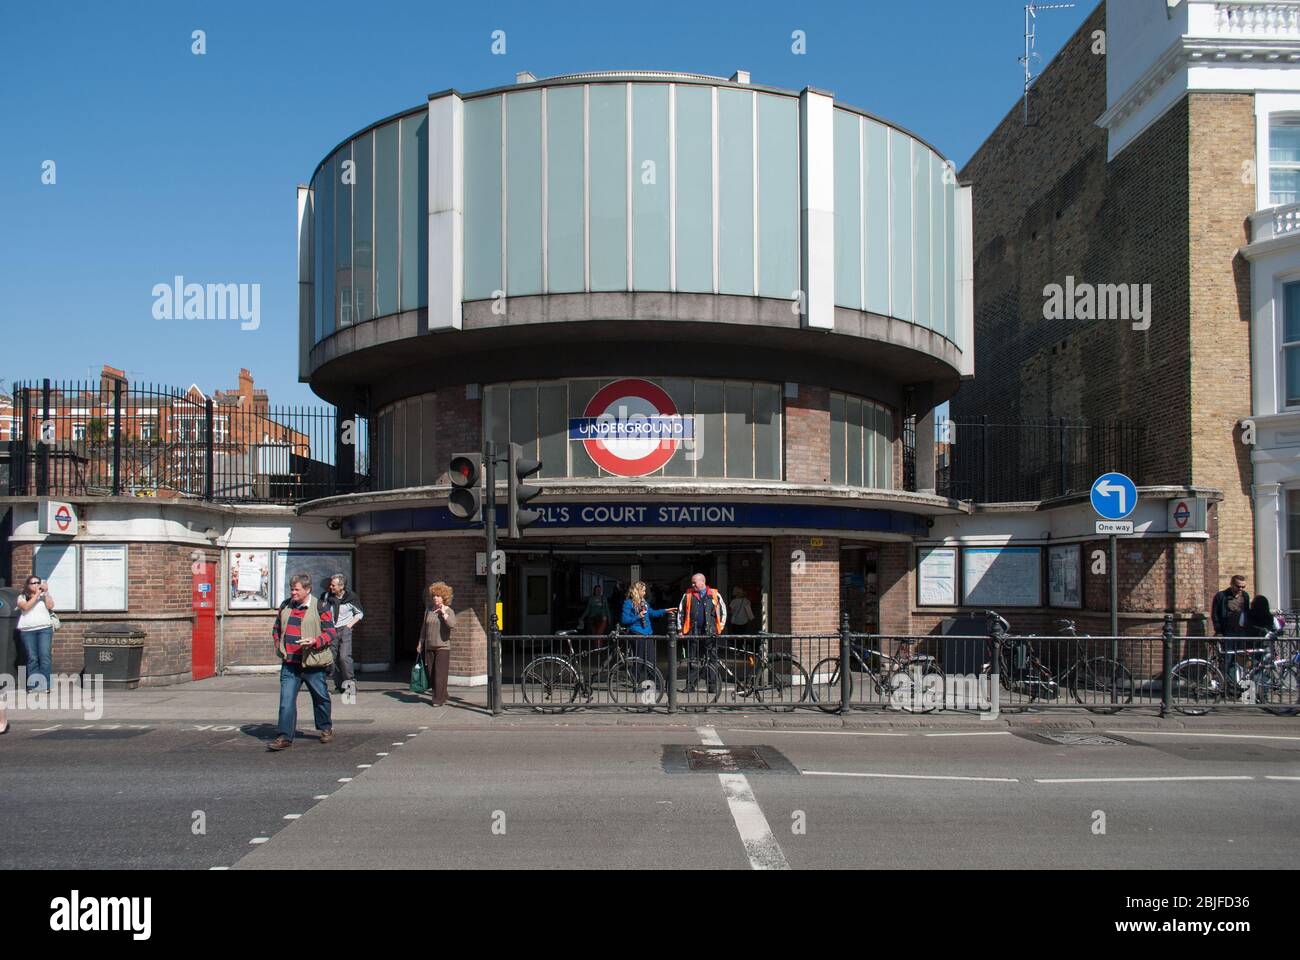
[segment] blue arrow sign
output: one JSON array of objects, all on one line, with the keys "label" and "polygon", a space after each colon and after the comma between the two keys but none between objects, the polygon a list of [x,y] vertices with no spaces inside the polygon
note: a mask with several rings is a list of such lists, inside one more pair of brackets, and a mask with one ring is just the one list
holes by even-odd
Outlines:
[{"label": "blue arrow sign", "polygon": [[1102,519],[1116,521],[1122,520],[1131,515],[1135,508],[1137,499],[1137,488],[1131,479],[1120,473],[1108,473],[1097,479],[1092,486],[1090,498],[1093,508]]}]

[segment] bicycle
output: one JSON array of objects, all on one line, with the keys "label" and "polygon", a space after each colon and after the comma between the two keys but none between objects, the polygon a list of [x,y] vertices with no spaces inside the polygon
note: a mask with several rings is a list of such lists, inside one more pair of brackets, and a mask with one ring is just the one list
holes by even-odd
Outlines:
[{"label": "bicycle", "polygon": [[[850,643],[849,697],[852,701],[855,673],[864,674],[883,702],[906,712],[931,713],[943,702],[943,673],[934,656],[914,654],[914,647],[921,642],[921,638],[902,638],[900,642],[900,657],[892,657],[879,650]],[[842,691],[839,655],[820,660],[813,668],[812,698],[824,712],[834,712],[840,709]],[[937,684],[923,680],[927,675],[941,678]],[[871,665],[879,662],[880,667],[873,670]],[[932,691],[938,686],[937,699]]]},{"label": "bicycle", "polygon": [[[1107,714],[1118,712],[1122,704],[1129,704],[1133,701],[1134,683],[1130,671],[1117,660],[1108,656],[1088,656],[1086,649],[1084,654],[1076,658],[1062,676],[1062,682],[1076,702],[1085,706],[1092,712]],[[1088,634],[1080,635],[1073,621],[1066,619],[1056,621],[1056,627],[1073,640],[1089,640]],[[1104,706],[1107,699],[1112,706]],[[1096,694],[1092,698],[1086,694]]]},{"label": "bicycle", "polygon": [[[767,698],[774,702],[804,702],[810,697],[810,683],[807,671],[790,653],[769,653],[767,637],[759,633],[760,640],[756,652],[730,646],[719,647],[709,643],[703,656],[685,657],[678,661],[677,690],[679,694],[694,694],[700,678],[705,680],[708,697],[705,703],[716,703],[721,698],[725,684],[729,685],[729,700],[753,698],[757,702],[763,702]],[[718,654],[725,654],[743,667],[739,677]],[[796,701],[791,691],[797,687],[799,693]]]},{"label": "bicycle", "polygon": [[626,654],[621,642],[626,635],[617,627],[608,637],[609,643],[604,646],[606,660],[590,674],[579,666],[579,660],[590,660],[599,654],[600,648],[582,653],[575,651],[573,639],[578,631],[561,631],[556,635],[564,638],[569,654],[545,654],[528,661],[519,679],[522,699],[540,712],[564,712],[581,697],[588,705],[596,698],[596,684],[603,679],[611,702],[629,708],[640,706],[651,709],[665,696],[664,678],[657,666],[644,659]]},{"label": "bicycle", "polygon": [[985,613],[988,624],[988,639],[985,648],[990,657],[982,666],[981,672],[984,677],[991,674],[995,649],[999,671],[999,686],[1009,692],[1027,693],[1030,701],[1041,700],[1055,700],[1060,694],[1060,683],[1038,657],[1031,641],[1037,638],[1030,636],[1010,637],[1010,624],[993,610]]},{"label": "bicycle", "polygon": [[[1226,678],[1216,662],[1205,657],[1195,657],[1182,660],[1171,669],[1171,686],[1175,699],[1174,708],[1185,715],[1198,716],[1206,714],[1215,706],[1231,699],[1264,705],[1267,711],[1280,715],[1293,715],[1300,706],[1300,653],[1279,656],[1276,652],[1279,631],[1273,630],[1265,634],[1259,646],[1224,652],[1221,640],[1214,643],[1219,659],[1231,654],[1230,676]],[[1249,667],[1245,671],[1235,660],[1242,654],[1248,657]]]}]

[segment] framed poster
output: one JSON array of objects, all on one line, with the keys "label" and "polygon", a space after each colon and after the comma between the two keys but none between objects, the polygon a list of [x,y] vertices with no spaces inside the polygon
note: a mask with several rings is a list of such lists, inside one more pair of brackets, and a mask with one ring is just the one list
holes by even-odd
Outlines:
[{"label": "framed poster", "polygon": [[252,550],[245,548],[227,549],[229,590],[227,609],[268,609],[271,605],[271,585],[272,579],[271,554],[270,550]]},{"label": "framed poster", "polygon": [[79,610],[78,547],[70,544],[46,543],[36,546],[33,555],[33,574],[48,582],[49,593],[55,604],[55,612]]},{"label": "framed poster", "polygon": [[1042,604],[1042,551],[1040,547],[964,547],[962,553],[963,605],[991,608],[1004,607],[1036,607]]},{"label": "framed poster", "polygon": [[277,608],[289,595],[289,577],[303,571],[312,577],[312,593],[318,596],[325,590],[331,577],[338,572],[346,576],[349,587],[353,587],[352,554],[348,551],[311,551],[277,550],[276,557],[274,604]]},{"label": "framed poster", "polygon": [[957,568],[957,549],[948,547],[939,548],[919,549],[917,566],[918,576],[918,604],[924,606],[955,606],[957,602],[956,572]]},{"label": "framed poster", "polygon": [[1082,608],[1081,577],[1081,544],[1076,544],[1050,546],[1048,550],[1048,568],[1049,606],[1078,608]]},{"label": "framed poster", "polygon": [[128,570],[127,566],[128,552],[126,544],[85,544],[82,551],[82,574],[83,596],[82,609],[88,611],[126,611],[128,607],[127,585]]}]

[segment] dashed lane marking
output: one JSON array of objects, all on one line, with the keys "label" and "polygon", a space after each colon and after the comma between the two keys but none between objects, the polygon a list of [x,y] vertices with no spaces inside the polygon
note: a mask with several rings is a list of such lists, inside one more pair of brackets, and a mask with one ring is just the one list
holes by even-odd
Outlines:
[{"label": "dashed lane marking", "polygon": [[1034,782],[1046,784],[1114,783],[1165,782],[1208,781],[1246,781],[1255,780],[1253,776],[1240,775],[1238,776],[1173,776],[1139,777],[1087,778],[1036,778]]},{"label": "dashed lane marking", "polygon": [[856,778],[922,780],[1016,783],[1020,781],[1016,778],[986,777],[958,776],[954,775],[929,775],[823,771],[803,770],[802,775],[809,776],[845,777]]}]

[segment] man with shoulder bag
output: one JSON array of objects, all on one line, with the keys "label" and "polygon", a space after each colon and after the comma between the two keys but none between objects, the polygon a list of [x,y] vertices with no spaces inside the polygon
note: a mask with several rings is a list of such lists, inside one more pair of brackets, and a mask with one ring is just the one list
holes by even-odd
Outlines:
[{"label": "man with shoulder bag", "polygon": [[278,735],[268,748],[277,751],[291,747],[296,733],[297,697],[303,684],[307,685],[312,700],[315,725],[323,745],[334,740],[327,677],[334,663],[333,648],[336,639],[331,610],[319,603],[311,593],[312,582],[309,574],[299,573],[290,578],[290,598],[280,606],[273,628],[273,637],[277,654],[281,660]]}]

